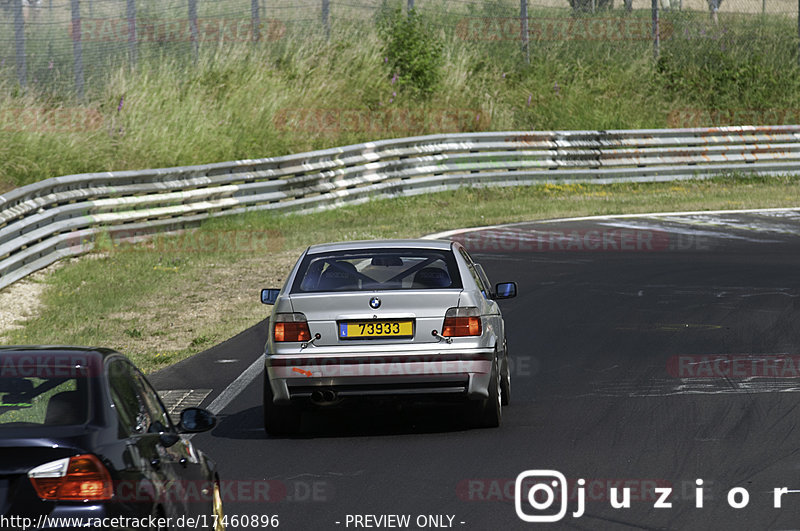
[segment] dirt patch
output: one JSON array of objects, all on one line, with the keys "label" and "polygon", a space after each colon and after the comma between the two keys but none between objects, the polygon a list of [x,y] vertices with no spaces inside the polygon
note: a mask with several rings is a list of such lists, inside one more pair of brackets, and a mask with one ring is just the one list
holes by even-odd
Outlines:
[{"label": "dirt patch", "polygon": [[47,280],[52,273],[64,265],[69,260],[62,260],[51,265],[20,280],[0,291],[0,340],[4,339],[6,333],[10,330],[24,328],[24,320],[36,317],[41,307],[41,297],[47,287]]}]

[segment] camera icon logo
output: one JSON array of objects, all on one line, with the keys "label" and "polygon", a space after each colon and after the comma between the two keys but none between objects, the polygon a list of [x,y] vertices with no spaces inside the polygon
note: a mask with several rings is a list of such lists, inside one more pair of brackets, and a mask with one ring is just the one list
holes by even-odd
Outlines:
[{"label": "camera icon logo", "polygon": [[[515,509],[518,517],[523,521],[544,523],[560,521],[566,515],[568,498],[566,477],[561,473],[554,470],[526,470],[517,476],[515,484]],[[558,512],[552,512],[553,504],[558,501]]]}]

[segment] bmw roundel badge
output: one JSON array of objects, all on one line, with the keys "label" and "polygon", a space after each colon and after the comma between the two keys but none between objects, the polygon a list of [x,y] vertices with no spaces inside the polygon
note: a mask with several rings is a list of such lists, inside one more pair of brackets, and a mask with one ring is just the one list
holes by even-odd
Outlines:
[{"label": "bmw roundel badge", "polygon": [[381,305],[381,300],[377,297],[372,297],[369,302],[369,306],[373,309],[378,309]]}]

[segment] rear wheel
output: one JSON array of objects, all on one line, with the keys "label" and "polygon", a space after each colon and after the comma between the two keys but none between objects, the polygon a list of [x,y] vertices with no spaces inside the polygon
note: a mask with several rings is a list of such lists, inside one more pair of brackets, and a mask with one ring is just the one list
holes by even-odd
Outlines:
[{"label": "rear wheel", "polygon": [[477,416],[476,420],[479,427],[499,427],[501,423],[502,413],[502,401],[500,389],[501,385],[500,370],[497,358],[495,358],[492,366],[491,381],[489,387],[489,398],[478,402],[476,409]]},{"label": "rear wheel", "polygon": [[501,374],[501,379],[500,386],[502,403],[503,407],[509,405],[511,396],[511,378],[508,354],[507,344],[504,340],[504,357],[503,370]]},{"label": "rear wheel", "polygon": [[284,435],[293,433],[298,431],[300,424],[300,416],[301,412],[297,406],[289,405],[280,406],[274,404],[274,397],[268,377],[265,373],[264,383],[263,404],[264,428],[267,433],[273,435]]}]

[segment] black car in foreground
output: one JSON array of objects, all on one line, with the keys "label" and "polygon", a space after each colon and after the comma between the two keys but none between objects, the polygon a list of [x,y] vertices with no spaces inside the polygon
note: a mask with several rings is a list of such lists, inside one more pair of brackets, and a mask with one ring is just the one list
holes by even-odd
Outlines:
[{"label": "black car in foreground", "polygon": [[142,373],[124,355],[109,349],[53,346],[0,347],[0,529],[78,528],[127,529],[174,529],[191,528],[224,529],[219,477],[214,463],[182,435],[212,429],[217,421],[207,410],[192,408],[182,410],[179,423],[175,426],[157,394]]}]

